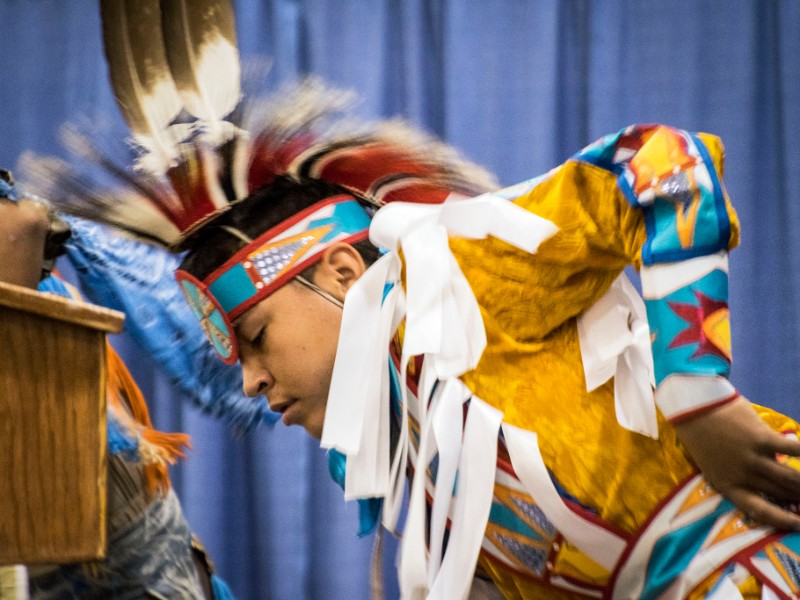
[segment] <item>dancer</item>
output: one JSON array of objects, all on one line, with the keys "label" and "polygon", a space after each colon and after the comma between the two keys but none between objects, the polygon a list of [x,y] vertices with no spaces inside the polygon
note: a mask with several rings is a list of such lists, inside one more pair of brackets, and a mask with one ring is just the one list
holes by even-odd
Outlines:
[{"label": "dancer", "polygon": [[[186,253],[176,277],[222,360],[241,363],[247,393],[265,396],[287,424],[300,424],[331,450],[332,471],[350,498],[361,498],[365,521],[396,529],[407,470],[412,481],[399,570],[402,597],[465,598],[476,565],[506,598],[617,597],[790,597],[797,585],[800,474],[792,467],[800,453],[796,422],[742,398],[727,379],[731,357],[727,299],[727,252],[738,243],[738,222],[722,183],[723,149],[719,138],[656,125],[627,127],[596,142],[543,176],[494,193],[492,179],[445,145],[396,122],[357,126],[350,120],[326,123],[342,106],[342,96],[310,82],[281,91],[261,110],[198,116],[187,136],[167,124],[164,136],[150,130],[138,174],[124,177],[117,191],[93,185],[57,163],[29,161],[31,175],[61,207]],[[641,270],[644,302],[621,274],[628,264]]]}]

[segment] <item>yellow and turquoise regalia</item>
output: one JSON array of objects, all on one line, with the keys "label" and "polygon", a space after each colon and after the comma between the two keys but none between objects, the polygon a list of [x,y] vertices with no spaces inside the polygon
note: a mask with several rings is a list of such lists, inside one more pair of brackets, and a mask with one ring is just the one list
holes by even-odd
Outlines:
[{"label": "yellow and turquoise regalia", "polygon": [[[460,377],[474,395],[502,412],[504,422],[537,434],[541,456],[564,502],[577,514],[623,540],[621,553],[604,566],[551,524],[505,461],[502,436],[491,511],[479,561],[507,598],[613,597],[617,598],[710,597],[732,587],[747,597],[761,597],[763,587],[779,598],[795,597],[800,589],[800,537],[750,525],[699,476],[669,423],[737,397],[727,380],[730,354],[727,301],[727,251],[737,244],[739,225],[722,184],[723,148],[719,138],[656,126],[637,126],[598,141],[540,179],[501,192],[519,206],[554,223],[559,229],[531,255],[496,239],[450,241],[450,245],[479,303],[488,343],[476,368]],[[620,426],[616,413],[614,378],[588,392],[579,330],[582,316],[606,294],[628,264],[640,269],[651,334],[659,410],[652,436]],[[680,391],[689,377],[712,381],[711,392],[694,400],[693,406],[671,396],[670,381],[678,379]],[[756,410],[773,429],[795,435],[797,423],[764,407]],[[666,267],[672,289],[664,294],[658,278]]]}]

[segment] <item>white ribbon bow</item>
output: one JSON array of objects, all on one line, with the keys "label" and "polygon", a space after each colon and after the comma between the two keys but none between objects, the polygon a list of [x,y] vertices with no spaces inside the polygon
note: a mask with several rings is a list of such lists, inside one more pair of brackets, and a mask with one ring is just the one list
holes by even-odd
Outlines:
[{"label": "white ribbon bow", "polygon": [[657,439],[658,431],[653,389],[655,382],[649,327],[644,302],[624,273],[619,276],[606,293],[588,310],[579,317],[577,323],[587,391],[592,391],[606,382],[613,376],[615,380],[615,408],[619,424],[629,430]]}]

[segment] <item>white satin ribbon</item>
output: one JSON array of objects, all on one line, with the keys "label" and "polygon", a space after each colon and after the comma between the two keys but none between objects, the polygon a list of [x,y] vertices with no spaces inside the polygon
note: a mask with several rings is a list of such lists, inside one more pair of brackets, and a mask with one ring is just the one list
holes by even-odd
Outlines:
[{"label": "white satin ribbon", "polygon": [[[732,581],[730,576],[726,576],[716,587],[713,592],[706,596],[705,600],[743,600],[743,597],[737,585]],[[767,585],[763,585],[761,590],[769,589]],[[762,600],[766,599],[762,591],[762,593]]]},{"label": "white satin ribbon", "polygon": [[[485,195],[476,198],[452,200],[436,205],[394,202],[380,209],[374,216],[370,230],[371,241],[390,251],[363,274],[346,295],[321,443],[323,448],[335,448],[347,456],[345,498],[385,496],[391,489],[393,498],[400,494],[402,486],[397,480],[401,464],[388,465],[389,424],[386,349],[399,321],[406,316],[401,377],[404,377],[407,357],[423,353],[440,378],[460,375],[476,366],[486,344],[485,333],[477,302],[447,243],[448,231],[469,238],[481,238],[492,235],[530,252],[557,231],[555,225],[499,197]],[[400,287],[401,249],[405,257],[406,292]],[[406,451],[408,430],[404,427],[400,443],[401,457]],[[421,399],[421,420],[425,419],[426,399]],[[384,289],[388,284],[394,287],[383,300]]]},{"label": "white satin ribbon", "polygon": [[[427,469],[436,449],[433,440],[432,430],[430,421],[420,419],[420,439],[414,467],[414,473],[409,500],[408,512],[400,552],[398,569],[401,599],[406,600],[427,596],[427,568],[428,562],[426,544],[426,489]],[[443,395],[452,399],[453,386],[449,380],[434,397],[431,406],[431,412],[436,411]]]},{"label": "white satin ribbon", "polygon": [[375,214],[370,229],[370,238],[373,243],[394,252],[403,251],[406,269],[407,318],[403,352],[411,355],[428,354],[434,361],[439,377],[457,376],[475,367],[485,347],[486,339],[479,308],[470,287],[448,247],[447,233],[470,239],[482,239],[491,235],[529,252],[535,251],[539,244],[558,230],[552,223],[504,199],[490,195],[467,199],[453,199],[437,205],[396,202],[386,205]]},{"label": "white satin ribbon", "polygon": [[[431,417],[421,437],[420,446],[409,503],[409,511],[400,554],[399,577],[402,600],[425,597],[429,600],[460,600],[467,597],[489,515],[493,494],[496,465],[497,437],[503,414],[473,395],[461,439],[462,404],[471,394],[460,380],[452,378],[440,384],[431,407]],[[439,451],[439,462],[430,530],[430,558],[426,551],[426,512],[425,487],[427,466],[435,454],[434,437]],[[441,553],[448,515],[452,515],[447,550],[442,560]]]},{"label": "white satin ribbon", "polygon": [[[389,250],[350,289],[345,298],[340,335],[329,394],[321,446],[341,450],[346,456],[345,498],[384,497],[383,525],[394,529],[403,495],[407,455],[414,456],[409,445],[406,369],[411,356],[424,355],[425,365],[420,381],[417,414],[421,437],[415,464],[399,570],[403,599],[416,598],[421,594],[444,600],[465,598],[481,545],[491,505],[496,466],[497,437],[503,414],[473,397],[462,437],[461,432],[461,406],[469,391],[456,377],[476,367],[487,342],[478,302],[449,248],[448,234],[477,239],[492,235],[531,253],[558,230],[555,225],[499,197],[487,195],[476,198],[452,200],[436,206],[394,202],[380,209],[373,218],[369,236],[374,244]],[[402,318],[406,318],[400,373],[402,428],[394,458],[389,466],[389,374],[386,360],[389,343]],[[430,562],[426,553],[425,500],[427,466],[438,450],[440,454],[440,478],[433,493],[438,500],[431,525],[431,544],[438,557]],[[448,548],[443,559],[439,559],[450,506],[452,514]],[[400,285],[401,251],[405,259],[406,291]],[[456,463],[458,475],[456,499],[451,500]],[[439,385],[429,411],[430,392],[438,379]],[[393,287],[384,298],[385,286]]]},{"label": "white satin ribbon", "polygon": [[[349,290],[343,311],[341,329],[349,334],[340,336],[332,377],[321,442],[322,448],[335,448],[347,456],[347,466],[345,480],[345,495],[346,499],[381,496],[389,491],[389,412],[390,408],[387,355],[386,349],[399,321],[396,310],[402,310],[402,289],[399,283],[399,258],[394,255],[386,255],[377,261]],[[384,287],[390,282],[396,282],[383,301]]]},{"label": "white satin ribbon", "polygon": [[577,325],[587,388],[590,392],[602,385],[613,376],[615,380],[615,408],[619,424],[629,430],[657,439],[658,431],[655,403],[653,391],[655,380],[649,328],[644,303],[635,288],[623,273],[600,299],[578,318]]},{"label": "white satin ribbon", "polygon": [[[463,402],[469,393],[464,385],[449,385],[443,390],[436,406],[432,408],[431,421],[438,452],[438,464],[435,491],[434,489],[430,525],[430,555],[428,569],[428,587],[432,586],[441,566],[443,543],[447,520],[449,516],[459,462],[461,457],[461,449],[463,430]],[[458,380],[450,380],[460,383]]]},{"label": "white satin ribbon", "polygon": [[706,275],[716,270],[720,270],[727,274],[729,272],[728,255],[724,250],[714,254],[671,263],[660,263],[653,265],[643,265],[640,271],[643,297],[647,299],[660,299],[700,279]]}]

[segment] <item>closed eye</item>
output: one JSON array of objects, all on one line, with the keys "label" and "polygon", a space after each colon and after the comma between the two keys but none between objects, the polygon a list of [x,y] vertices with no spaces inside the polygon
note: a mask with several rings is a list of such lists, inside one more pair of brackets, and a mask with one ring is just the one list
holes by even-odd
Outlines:
[{"label": "closed eye", "polygon": [[250,345],[255,347],[259,347],[262,343],[264,339],[265,327],[259,330],[258,334],[249,341]]}]

